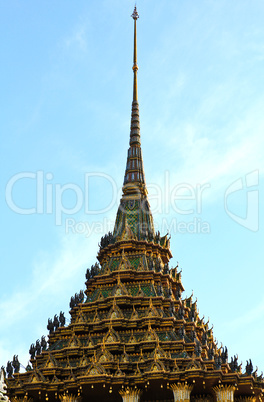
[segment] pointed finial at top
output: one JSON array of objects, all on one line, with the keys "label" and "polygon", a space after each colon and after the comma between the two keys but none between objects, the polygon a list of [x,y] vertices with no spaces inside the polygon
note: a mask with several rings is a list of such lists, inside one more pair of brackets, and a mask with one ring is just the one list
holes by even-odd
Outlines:
[{"label": "pointed finial at top", "polygon": [[139,18],[139,14],[138,14],[136,6],[134,8],[133,14],[130,16],[135,20],[137,20]]},{"label": "pointed finial at top", "polygon": [[133,12],[134,13],[130,16],[134,19],[134,59],[133,67],[132,67],[134,74],[133,95],[133,102],[137,102],[138,101],[137,88],[137,72],[138,68],[137,61],[137,31],[136,24],[137,20],[139,17],[136,7],[136,5]]}]

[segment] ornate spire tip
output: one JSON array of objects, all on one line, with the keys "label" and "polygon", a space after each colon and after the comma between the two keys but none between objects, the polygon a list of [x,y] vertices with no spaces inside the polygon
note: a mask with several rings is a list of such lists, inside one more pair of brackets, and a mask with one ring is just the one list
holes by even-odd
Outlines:
[{"label": "ornate spire tip", "polygon": [[136,6],[134,8],[133,14],[130,16],[135,20],[137,20],[139,18],[139,14],[138,14]]}]

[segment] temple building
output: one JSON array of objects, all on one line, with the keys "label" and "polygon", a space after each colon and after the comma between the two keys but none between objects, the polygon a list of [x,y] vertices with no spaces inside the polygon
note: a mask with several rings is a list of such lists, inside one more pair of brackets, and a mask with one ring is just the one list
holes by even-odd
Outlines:
[{"label": "temple building", "polygon": [[[13,362],[8,362],[6,378],[7,394],[11,401],[58,401],[71,402],[80,401],[99,402],[154,402],[220,401],[224,402],[241,401],[264,401],[264,383],[262,377],[258,375],[249,359],[245,368],[238,364],[237,356],[229,357],[227,348],[218,346],[209,323],[199,316],[196,300],[182,297],[183,287],[180,273],[176,267],[170,267],[169,262],[172,257],[169,238],[156,233],[148,200],[141,147],[138,97],[137,90],[137,35],[136,30],[138,14],[135,6],[132,16],[134,23],[133,95],[130,137],[122,194],[113,232],[102,237],[96,263],[86,273],[86,291],[72,297],[70,305],[71,323],[66,327],[63,313],[48,322],[49,336],[48,343],[44,337],[30,348],[31,363],[23,373],[19,373],[19,362],[15,355]],[[5,390],[0,391],[4,396]]]}]

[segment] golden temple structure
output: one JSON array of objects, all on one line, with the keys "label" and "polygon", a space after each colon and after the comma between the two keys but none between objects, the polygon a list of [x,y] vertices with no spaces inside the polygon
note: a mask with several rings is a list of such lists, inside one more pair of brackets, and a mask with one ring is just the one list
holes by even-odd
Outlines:
[{"label": "golden temple structure", "polygon": [[139,111],[137,88],[137,39],[136,28],[138,16],[136,6],[132,15],[134,22],[134,35],[133,94],[130,139],[122,195],[113,232],[104,236],[101,241],[96,263],[86,274],[86,293],[77,295],[71,301],[71,323],[66,327],[63,314],[48,326],[50,332],[47,346],[45,339],[31,348],[31,364],[24,373],[8,371],[6,381],[8,398],[12,401],[115,402],[185,402],[216,401],[227,402],[240,401],[251,402],[264,401],[263,393],[264,385],[263,379],[254,371],[250,360],[244,371],[238,363],[236,355],[229,360],[227,348],[218,347],[208,322],[199,316],[196,302],[191,298],[182,298],[183,287],[177,267],[168,267],[172,256],[169,238],[155,232],[147,194],[141,149]]}]

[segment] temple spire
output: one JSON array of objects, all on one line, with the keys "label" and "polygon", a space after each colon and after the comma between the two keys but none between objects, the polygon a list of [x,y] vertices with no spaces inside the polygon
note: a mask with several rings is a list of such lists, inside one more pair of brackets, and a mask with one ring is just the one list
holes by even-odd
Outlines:
[{"label": "temple spire", "polygon": [[131,117],[130,136],[129,146],[123,188],[123,194],[117,214],[113,237],[116,240],[124,239],[122,240],[132,239],[141,240],[149,238],[153,239],[155,235],[152,215],[147,197],[147,190],[145,182],[145,176],[144,171],[140,137],[140,128],[139,109],[137,87],[137,73],[138,69],[137,60],[137,20],[139,16],[135,6],[132,16],[134,23],[134,38],[133,71],[133,96]]},{"label": "temple spire", "polygon": [[133,93],[132,110],[131,117],[130,140],[129,144],[130,146],[128,153],[126,170],[124,180],[124,185],[123,189],[124,195],[131,194],[139,194],[146,195],[147,191],[145,183],[145,178],[143,164],[142,154],[141,150],[140,131],[139,106],[138,102],[137,83],[137,73],[138,69],[137,60],[137,19],[140,17],[135,6],[132,16],[134,20],[134,39],[133,70]]}]

